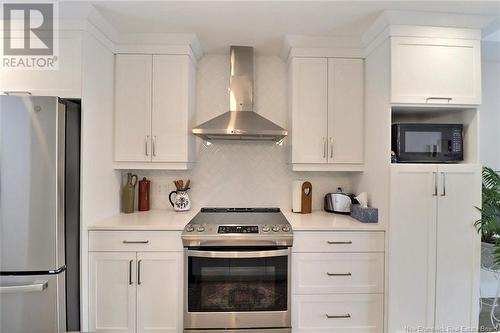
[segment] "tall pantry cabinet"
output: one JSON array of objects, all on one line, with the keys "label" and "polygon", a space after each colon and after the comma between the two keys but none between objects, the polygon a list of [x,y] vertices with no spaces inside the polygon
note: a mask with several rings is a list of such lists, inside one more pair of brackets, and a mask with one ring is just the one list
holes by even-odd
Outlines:
[{"label": "tall pantry cabinet", "polygon": [[[368,45],[365,63],[365,115],[365,148],[365,171],[360,177],[358,191],[369,191],[371,203],[379,208],[380,215],[387,228],[386,285],[387,294],[386,303],[385,332],[396,333],[414,330],[436,331],[446,329],[477,328],[479,311],[480,263],[480,236],[473,224],[480,218],[481,194],[481,170],[478,153],[478,115],[477,106],[481,101],[480,30],[391,25]],[[463,124],[464,160],[457,164],[391,163],[391,125],[398,123],[446,123]]]},{"label": "tall pantry cabinet", "polygon": [[391,169],[391,202],[389,254],[389,286],[390,300],[388,307],[390,318],[388,332],[400,332],[406,327],[469,327],[477,321],[479,294],[479,272],[480,250],[478,246],[479,236],[474,227],[474,222],[481,217],[476,207],[480,207],[481,189],[481,171],[479,165],[393,165]]}]

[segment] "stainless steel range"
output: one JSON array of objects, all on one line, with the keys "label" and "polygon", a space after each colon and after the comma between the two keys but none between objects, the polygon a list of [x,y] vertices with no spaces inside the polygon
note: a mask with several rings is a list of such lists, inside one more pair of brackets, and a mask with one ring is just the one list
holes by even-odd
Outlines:
[{"label": "stainless steel range", "polygon": [[213,333],[224,332],[255,333],[259,332],[274,333],[291,333],[290,290],[290,276],[291,248],[293,241],[293,235],[291,227],[279,208],[203,208],[185,228],[182,238],[185,249],[185,291],[184,314],[184,333]]}]

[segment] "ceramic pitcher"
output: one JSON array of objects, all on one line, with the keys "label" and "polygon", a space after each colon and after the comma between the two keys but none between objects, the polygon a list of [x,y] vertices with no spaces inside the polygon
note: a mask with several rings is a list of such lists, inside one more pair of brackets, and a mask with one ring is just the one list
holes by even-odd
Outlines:
[{"label": "ceramic pitcher", "polygon": [[127,182],[123,188],[122,191],[122,209],[124,213],[132,213],[134,212],[135,204],[135,188],[137,181],[137,175],[133,175],[132,173],[128,173],[127,176]]},{"label": "ceramic pitcher", "polygon": [[[187,190],[176,190],[169,193],[169,200],[171,204],[175,211],[188,211],[190,208],[191,204],[189,196]],[[176,195],[175,196],[172,201],[172,195]]]}]

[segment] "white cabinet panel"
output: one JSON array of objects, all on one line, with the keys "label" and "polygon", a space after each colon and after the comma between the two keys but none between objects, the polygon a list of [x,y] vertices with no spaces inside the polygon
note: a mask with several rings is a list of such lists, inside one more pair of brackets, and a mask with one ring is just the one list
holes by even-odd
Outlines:
[{"label": "white cabinet panel", "polygon": [[409,103],[414,104],[469,104],[476,105],[481,103],[481,73],[480,40],[426,38],[404,37],[391,37],[392,48],[391,55],[391,84],[392,88],[391,97],[391,102],[397,104]]},{"label": "white cabinet panel", "polygon": [[155,253],[137,253],[138,274],[137,281],[137,333],[171,333],[182,332],[183,328],[183,309],[182,305],[183,289],[182,278],[183,280],[183,252],[166,253],[159,252]]},{"label": "white cabinet panel", "polygon": [[[481,195],[481,179],[480,166],[474,165],[402,165],[392,166],[391,185],[391,210],[389,248],[388,332],[397,332],[404,331],[404,327],[422,327],[439,329],[443,327],[477,327],[478,321],[480,246],[480,238],[473,224],[479,217],[479,213],[475,207],[480,205]],[[411,280],[411,288],[407,283]]]},{"label": "white cabinet panel", "polygon": [[378,333],[383,332],[383,302],[384,296],[380,294],[354,294],[350,295],[295,295],[292,306],[292,325],[294,333],[307,333],[311,332],[326,333],[341,333],[345,332],[354,333]]},{"label": "white cabinet panel", "polygon": [[384,253],[323,253],[319,256],[318,253],[296,253],[293,255],[292,276],[292,293],[297,294],[360,293],[383,293],[384,287]]},{"label": "white cabinet panel", "polygon": [[434,323],[435,282],[436,220],[436,213],[437,205],[435,193],[438,190],[434,183],[436,172],[436,167],[423,165],[414,166],[404,165],[402,166],[392,166],[391,175],[391,205],[390,232],[388,248],[388,315],[388,332],[403,332],[405,327],[433,327]]},{"label": "white cabinet panel", "polygon": [[135,268],[136,252],[111,253],[97,252],[89,254],[89,330],[93,332],[103,332],[124,333],[135,332],[136,322],[136,300],[135,273]]},{"label": "white cabinet panel", "polygon": [[152,118],[153,156],[152,160],[155,162],[184,162],[188,161],[188,155],[191,142],[195,138],[188,133],[191,124],[190,119],[192,115],[192,109],[189,108],[189,99],[190,79],[191,61],[188,55],[153,55],[153,95]]},{"label": "white cabinet panel", "polygon": [[101,230],[97,231],[89,231],[89,251],[140,251],[144,252],[149,251],[166,251],[170,252],[183,251],[183,248],[180,231],[125,231],[121,230],[117,231],[105,230]]},{"label": "white cabinet panel", "polygon": [[114,133],[115,137],[114,144],[115,155],[114,157],[115,161],[132,162],[142,162],[151,160],[151,125],[152,69],[152,55],[115,55],[115,122]]},{"label": "white cabinet panel", "polygon": [[342,59],[328,58],[328,163],[363,163],[364,131],[364,65],[362,59]]},{"label": "white cabinet panel", "polygon": [[330,232],[308,232],[296,232],[294,235],[294,245],[291,250],[294,252],[384,252],[385,243],[384,238],[385,237],[384,232],[357,232],[342,231]]},{"label": "white cabinet panel", "polygon": [[327,58],[292,58],[291,81],[292,89],[291,93],[292,105],[292,163],[327,163],[327,97],[328,93],[327,84],[328,77],[327,72]]},{"label": "white cabinet panel", "polygon": [[437,235],[438,239],[437,252],[436,315],[436,328],[443,327],[478,327],[479,276],[480,266],[480,238],[474,226],[474,222],[480,218],[480,213],[475,207],[480,207],[481,189],[481,174],[479,166],[454,166],[438,166],[440,186],[438,201],[438,212]]},{"label": "white cabinet panel", "polygon": [[44,96],[56,96],[64,98],[81,98],[82,60],[82,37],[80,32],[65,32],[61,31],[59,38],[59,51],[58,58],[59,68],[56,70],[12,70],[0,69],[0,93],[16,91],[23,92],[29,92],[33,95]]}]

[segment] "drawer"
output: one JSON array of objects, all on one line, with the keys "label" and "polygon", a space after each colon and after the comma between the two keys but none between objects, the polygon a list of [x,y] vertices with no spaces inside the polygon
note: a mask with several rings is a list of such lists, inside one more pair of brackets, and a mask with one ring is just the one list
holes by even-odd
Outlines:
[{"label": "drawer", "polygon": [[378,333],[383,332],[383,294],[356,294],[354,295],[296,295],[292,296],[292,325],[294,333],[318,332],[331,333],[333,332],[338,333],[346,332],[353,333]]},{"label": "drawer", "polygon": [[384,253],[296,253],[292,255],[292,293],[303,294],[351,293],[384,293]]},{"label": "drawer", "polygon": [[385,247],[384,242],[384,232],[347,232],[340,231],[336,232],[294,232],[294,244],[292,250],[294,252],[383,252]]},{"label": "drawer", "polygon": [[89,231],[89,251],[183,251],[183,249],[180,231]]}]

